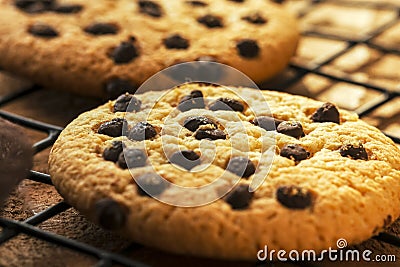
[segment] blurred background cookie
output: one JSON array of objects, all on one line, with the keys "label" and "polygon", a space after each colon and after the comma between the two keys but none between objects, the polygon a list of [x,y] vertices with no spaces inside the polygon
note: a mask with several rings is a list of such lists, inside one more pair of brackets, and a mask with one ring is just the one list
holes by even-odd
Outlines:
[{"label": "blurred background cookie", "polygon": [[115,97],[126,91],[132,92],[149,77],[166,67],[182,62],[201,60],[224,63],[242,71],[256,82],[262,82],[284,69],[296,48],[299,37],[299,33],[295,18],[278,4],[262,0],[232,1],[228,0],[218,1],[203,0],[199,1],[166,0],[162,1],[136,0],[106,1],[75,1],[71,4],[60,1],[1,0],[0,7],[0,66],[6,70],[25,77],[38,84],[57,89],[62,89],[85,95]]}]

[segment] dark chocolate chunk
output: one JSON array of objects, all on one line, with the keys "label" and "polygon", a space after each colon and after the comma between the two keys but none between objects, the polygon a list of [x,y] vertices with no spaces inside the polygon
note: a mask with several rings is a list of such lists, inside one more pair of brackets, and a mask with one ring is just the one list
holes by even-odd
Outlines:
[{"label": "dark chocolate chunk", "polygon": [[341,156],[345,157],[349,157],[355,160],[359,160],[357,159],[364,160],[368,160],[368,155],[365,149],[361,143],[357,145],[349,144],[344,145],[340,148],[340,152]]},{"label": "dark chocolate chunk", "polygon": [[171,71],[167,70],[168,76],[181,83],[185,83],[189,81],[211,81],[215,82],[220,80],[223,75],[224,71],[218,64],[209,63],[215,61],[215,58],[207,56],[201,56],[196,59],[198,62],[191,64],[182,64],[176,65],[176,68],[173,68]]},{"label": "dark chocolate chunk", "polygon": [[203,24],[209,28],[222,28],[223,26],[222,19],[219,17],[212,15],[209,14],[198,18],[197,21],[202,24]]},{"label": "dark chocolate chunk", "polygon": [[153,196],[157,196],[164,192],[168,187],[168,182],[165,180],[160,176],[154,173],[147,173],[140,176],[136,179],[137,184],[137,190],[139,195],[152,197]]},{"label": "dark chocolate chunk", "polygon": [[249,206],[254,195],[254,192],[250,192],[249,190],[249,186],[244,184],[239,184],[226,196],[225,200],[232,208],[233,209],[239,210],[247,208]]},{"label": "dark chocolate chunk", "polygon": [[256,168],[252,161],[249,159],[245,157],[235,157],[231,159],[230,160],[226,169],[231,172],[241,177],[247,178],[256,172]]},{"label": "dark chocolate chunk", "polygon": [[171,49],[187,49],[189,46],[189,41],[178,34],[173,34],[164,39],[163,42],[166,48]]},{"label": "dark chocolate chunk", "polygon": [[307,159],[309,155],[309,152],[308,152],[301,146],[297,144],[287,144],[289,145],[285,145],[281,150],[280,155],[282,156],[298,162],[299,161]]},{"label": "dark chocolate chunk", "polygon": [[268,21],[258,13],[253,13],[253,14],[242,17],[242,19],[250,23],[260,25],[264,24]]},{"label": "dark chocolate chunk", "polygon": [[139,4],[139,9],[141,13],[146,14],[150,16],[155,17],[157,18],[162,16],[163,14],[163,12],[161,6],[157,3],[153,1],[145,0],[141,0],[137,3]]},{"label": "dark chocolate chunk", "polygon": [[284,206],[290,209],[305,209],[311,206],[313,201],[311,192],[309,190],[296,186],[291,185],[293,186],[282,186],[277,189],[276,193],[276,197],[279,202]]},{"label": "dark chocolate chunk", "polygon": [[281,4],[286,0],[270,0],[272,1],[279,4]]},{"label": "dark chocolate chunk", "polygon": [[254,58],[258,56],[260,51],[260,48],[255,40],[249,39],[244,39],[237,42],[236,46],[240,55],[245,58]]},{"label": "dark chocolate chunk", "polygon": [[53,8],[52,10],[57,13],[66,14],[71,14],[80,12],[83,8],[83,6],[78,4],[61,4],[63,5],[58,5]]},{"label": "dark chocolate chunk", "polygon": [[31,0],[15,0],[14,2],[15,6],[17,6],[19,8],[23,9],[31,5],[35,2],[37,1]]},{"label": "dark chocolate chunk", "polygon": [[193,109],[204,109],[205,107],[204,100],[202,92],[198,90],[195,90],[191,92],[190,95],[184,96],[180,101],[177,108],[181,111],[184,112]]},{"label": "dark chocolate chunk", "polygon": [[187,170],[190,170],[196,166],[201,164],[200,157],[197,153],[191,150],[183,150],[174,153],[169,160],[171,162],[170,163],[178,165]]},{"label": "dark chocolate chunk", "polygon": [[256,118],[255,118],[253,123],[257,126],[258,126],[266,130],[267,131],[275,131],[279,125],[279,124],[283,122],[283,120],[281,120],[271,117],[265,116],[261,116]]},{"label": "dark chocolate chunk", "polygon": [[48,11],[50,11],[52,7],[54,1],[52,0],[44,0],[40,1],[36,0],[15,0],[15,4],[18,8],[27,13],[35,14],[36,13],[42,13]]},{"label": "dark chocolate chunk", "polygon": [[200,1],[199,1],[193,0],[195,1],[186,1],[186,3],[192,5],[190,6],[199,7],[203,7],[208,6],[208,4],[204,2]]},{"label": "dark chocolate chunk", "polygon": [[127,148],[122,152],[121,152],[118,158],[118,163],[119,167],[123,169],[134,168],[142,167],[146,165],[147,157],[146,153],[143,150],[139,149],[131,148]]},{"label": "dark chocolate chunk", "polygon": [[117,33],[119,29],[117,25],[112,23],[94,23],[84,28],[84,31],[90,34],[94,35],[98,35],[117,34]]},{"label": "dark chocolate chunk", "polygon": [[131,94],[126,93],[119,96],[116,101],[113,108],[113,112],[131,112],[135,111],[136,112],[140,111],[141,105],[141,101]]},{"label": "dark chocolate chunk", "polygon": [[219,98],[214,102],[209,105],[209,109],[213,111],[221,110],[236,111],[241,112],[245,109],[244,108],[243,104],[239,101],[234,99],[228,98]]},{"label": "dark chocolate chunk", "polygon": [[193,132],[194,132],[202,125],[212,125],[215,127],[217,127],[217,125],[210,119],[206,117],[202,116],[190,116],[192,117],[188,117],[184,122],[183,126],[189,130]]},{"label": "dark chocolate chunk", "polygon": [[217,129],[198,129],[195,133],[195,138],[199,140],[206,139],[215,140],[222,139],[226,139],[226,135],[224,131]]},{"label": "dark chocolate chunk", "polygon": [[136,89],[137,91],[137,86],[133,84],[128,80],[123,79],[119,78],[113,78],[107,82],[104,89],[108,99],[114,99],[126,92],[131,93],[135,93]]},{"label": "dark chocolate chunk", "polygon": [[153,125],[149,124],[151,123],[143,122],[138,122],[130,131],[128,137],[129,139],[137,141],[141,141],[150,139],[156,136],[157,134],[157,132]]},{"label": "dark chocolate chunk", "polygon": [[57,31],[52,27],[46,24],[40,23],[35,23],[29,27],[28,32],[35,36],[46,38],[53,38],[58,36],[59,35]]},{"label": "dark chocolate chunk", "polygon": [[112,147],[107,147],[103,152],[103,158],[108,161],[117,162],[119,157],[119,156],[123,150],[123,145],[122,141],[116,141],[112,142]]},{"label": "dark chocolate chunk", "polygon": [[246,0],[228,0],[232,2],[242,3]]},{"label": "dark chocolate chunk", "polygon": [[105,198],[107,199],[102,199],[96,202],[95,206],[95,210],[97,221],[102,227],[108,230],[117,230],[124,226],[126,222],[127,218],[128,209],[120,204],[114,200],[110,198]]},{"label": "dark chocolate chunk", "polygon": [[20,8],[24,8],[30,5],[33,1],[31,0],[15,0],[14,2],[15,6],[19,7]]},{"label": "dark chocolate chunk", "polygon": [[121,44],[114,49],[112,53],[112,57],[115,63],[119,64],[123,64],[128,63],[139,55],[137,49],[133,43],[129,42],[122,42]]},{"label": "dark chocolate chunk", "polygon": [[123,124],[126,123],[127,123],[125,119],[121,118],[116,118],[104,123],[100,125],[99,130],[98,128],[98,133],[101,134],[107,135],[113,137],[117,137],[122,136]]},{"label": "dark chocolate chunk", "polygon": [[283,121],[277,126],[277,130],[278,132],[286,135],[291,136],[295,138],[299,138],[304,136],[303,128],[300,122],[292,121]]},{"label": "dark chocolate chunk", "polygon": [[318,108],[311,118],[314,122],[333,122],[339,124],[340,122],[340,115],[338,110],[334,104],[330,103],[325,103],[319,108]]}]

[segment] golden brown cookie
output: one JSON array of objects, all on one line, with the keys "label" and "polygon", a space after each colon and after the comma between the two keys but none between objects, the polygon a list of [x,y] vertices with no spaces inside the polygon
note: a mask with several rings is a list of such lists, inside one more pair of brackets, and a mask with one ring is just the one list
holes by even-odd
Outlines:
[{"label": "golden brown cookie", "polygon": [[158,1],[146,0],[93,1],[73,0],[46,0],[42,1],[28,0],[0,0],[0,66],[5,70],[18,74],[46,87],[72,91],[76,93],[95,96],[116,96],[126,91],[132,92],[149,77],[168,66],[183,62],[202,60],[224,63],[242,71],[258,83],[276,74],[284,68],[295,51],[299,35],[295,19],[278,4],[263,0],[232,1],[228,0],[216,1],[205,0],[197,1],[171,0]]},{"label": "golden brown cookie", "polygon": [[[257,252],[267,245],[269,250],[313,249],[318,252],[329,247],[336,248],[337,240],[343,238],[351,244],[359,243],[376,234],[398,217],[400,212],[400,170],[399,149],[377,129],[359,120],[356,114],[337,109],[335,105],[284,93],[244,88],[223,87],[201,83],[189,83],[167,91],[151,92],[135,96],[126,94],[78,117],[62,133],[52,149],[49,161],[52,180],[62,196],[72,205],[105,228],[115,230],[143,244],[176,253],[215,258],[257,260]],[[193,189],[184,193],[176,185]]]}]

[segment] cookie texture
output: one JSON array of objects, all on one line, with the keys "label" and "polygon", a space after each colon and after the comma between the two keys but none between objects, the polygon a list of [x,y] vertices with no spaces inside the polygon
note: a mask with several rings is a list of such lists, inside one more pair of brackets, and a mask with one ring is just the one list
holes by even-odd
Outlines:
[{"label": "cookie texture", "polygon": [[242,71],[256,82],[261,82],[282,70],[294,53],[299,36],[295,19],[279,5],[266,0],[249,0],[238,2],[226,0],[220,1],[190,1],[172,0],[156,1],[146,0],[91,1],[75,0],[71,1],[53,0],[46,1],[16,0],[0,0],[0,68],[18,74],[46,87],[67,90],[80,94],[96,96],[116,96],[125,91],[133,91],[149,77],[168,66],[183,62],[202,60],[210,60],[226,64]]},{"label": "cookie texture", "polygon": [[[278,92],[191,83],[168,90],[118,98],[136,98],[133,103],[141,103],[140,108],[126,112],[115,110],[116,101],[111,101],[91,111],[82,114],[65,128],[54,145],[49,158],[50,174],[57,189],[66,200],[89,218],[140,243],[175,253],[225,259],[256,260],[258,251],[267,245],[269,249],[301,250],[312,249],[320,251],[329,247],[335,248],[337,239],[344,238],[351,244],[357,244],[380,232],[400,215],[400,171],[399,150],[394,143],[377,129],[358,119],[357,115],[337,108],[333,103],[324,103],[307,98]],[[195,207],[179,207],[168,205],[150,197],[149,194],[165,199],[186,198],[190,201],[191,196],[174,192],[166,181],[182,186],[198,187],[209,184],[222,176],[227,183],[233,182],[233,189],[224,197],[206,205]],[[101,126],[118,118],[124,118],[129,122],[128,133],[137,133],[140,125],[142,138],[130,139],[128,134],[115,137],[97,131]],[[141,164],[130,169],[123,168],[117,155],[124,148],[135,149],[135,156]],[[274,129],[276,122],[282,123],[288,121],[302,125],[303,134],[294,136]],[[339,120],[320,122],[316,114],[328,106],[338,111]],[[193,94],[203,98],[204,106],[199,108],[195,100],[191,109],[179,110],[179,103]],[[226,134],[223,138],[196,138],[198,130],[217,130]],[[227,103],[235,103],[236,109],[215,109],[215,104],[222,99]],[[264,178],[260,186],[249,191],[257,174]],[[213,194],[220,189],[217,183],[207,194]],[[182,158],[189,159],[193,166],[182,165]],[[138,187],[136,180],[143,182],[144,188]],[[271,128],[264,117],[271,117]],[[245,128],[245,133],[238,130],[239,125]]]}]

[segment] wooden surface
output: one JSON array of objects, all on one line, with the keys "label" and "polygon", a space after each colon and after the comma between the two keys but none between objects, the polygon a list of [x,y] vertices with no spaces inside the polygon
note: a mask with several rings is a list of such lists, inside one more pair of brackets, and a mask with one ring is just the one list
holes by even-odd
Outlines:
[{"label": "wooden surface", "polygon": [[[358,7],[339,3],[348,1],[333,1],[317,5],[308,11],[309,0],[294,0],[284,3],[287,8],[298,13],[308,10],[306,15],[301,18],[300,24],[303,31],[317,31],[353,39],[363,38],[398,15],[394,8],[371,9],[364,2],[379,3],[389,3],[400,6],[400,0],[357,0],[352,2],[363,2]],[[172,255],[146,248],[135,248],[130,242],[103,230],[88,221],[72,208],[39,225],[41,229],[53,232],[104,249],[121,253],[126,256],[157,266],[254,266],[254,263],[235,262],[224,262]],[[321,70],[342,77],[349,77],[361,82],[366,82],[395,91],[400,90],[400,56],[384,53],[366,45],[355,45],[352,49],[326,65]],[[102,100],[84,98],[53,90],[39,90],[1,107],[0,109],[59,126],[64,126],[82,112],[101,104]],[[97,259],[24,235],[20,235],[0,246],[0,266],[90,266],[96,264]],[[314,74],[307,74],[294,84],[285,90],[289,92],[335,102],[342,107],[352,110],[360,110],[363,106],[383,98],[382,94],[365,87],[337,81]],[[57,203],[62,200],[53,187],[25,180],[14,192],[0,212],[0,216],[19,220],[23,220]],[[303,37],[299,45],[298,53],[292,62],[298,66],[313,67],[346,48],[347,42],[307,35]],[[368,115],[365,120],[392,135],[400,137],[400,99],[397,98]],[[355,247],[362,250],[367,248],[377,253],[397,255],[397,265],[371,263],[372,266],[400,266],[400,248],[371,239]],[[387,48],[400,50],[400,21],[374,39],[370,42]],[[29,86],[29,82],[4,74],[0,74],[0,97],[20,89]],[[47,173],[47,160],[49,148],[34,157],[35,170]],[[288,68],[285,72],[264,86],[277,86],[294,75],[295,69]],[[43,139],[46,135],[38,131],[26,130],[33,142]],[[400,237],[400,221],[396,221],[388,231]],[[323,266],[357,266],[357,263],[333,263],[325,262]],[[277,264],[277,266],[292,266],[289,264]]]}]

